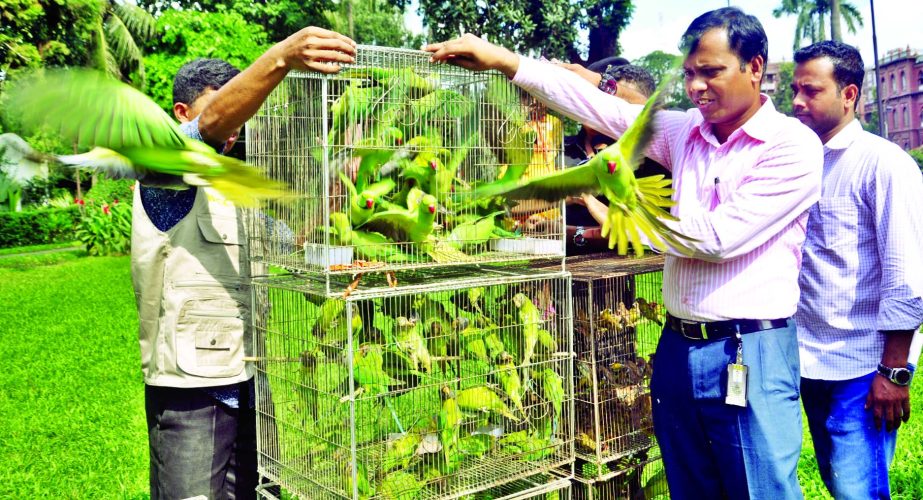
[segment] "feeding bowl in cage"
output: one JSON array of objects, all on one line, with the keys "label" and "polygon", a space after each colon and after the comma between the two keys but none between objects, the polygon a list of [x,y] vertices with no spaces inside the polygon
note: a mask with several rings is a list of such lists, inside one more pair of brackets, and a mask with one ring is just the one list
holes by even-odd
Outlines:
[{"label": "feeding bowl in cage", "polygon": [[323,268],[328,269],[332,266],[350,266],[353,261],[353,248],[349,246],[327,246],[320,244],[304,243],[305,263],[311,266],[317,266]]},{"label": "feeding bowl in cage", "polygon": [[495,239],[491,241],[493,247],[495,251],[526,255],[563,256],[564,252],[561,241],[538,238],[526,237],[516,239],[504,238]]}]

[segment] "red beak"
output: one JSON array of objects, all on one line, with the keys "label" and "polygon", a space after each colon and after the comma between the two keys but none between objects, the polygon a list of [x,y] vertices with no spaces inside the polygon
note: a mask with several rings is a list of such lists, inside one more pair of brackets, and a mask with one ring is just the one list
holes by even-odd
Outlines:
[{"label": "red beak", "polygon": [[608,161],[607,164],[608,170],[610,174],[612,174],[616,171],[617,167],[617,162],[613,161]]},{"label": "red beak", "polygon": [[366,202],[366,207],[367,209],[371,209],[374,205],[374,204],[373,200],[369,199],[367,199]]},{"label": "red beak", "polygon": [[435,205],[429,205],[428,208],[430,213],[435,213],[436,209]]},{"label": "red beak", "polygon": [[395,138],[395,141],[396,145],[401,145],[403,141],[401,138]]},{"label": "red beak", "polygon": [[438,169],[437,168],[437,164],[435,160],[431,160],[429,163],[430,168],[434,170]]}]

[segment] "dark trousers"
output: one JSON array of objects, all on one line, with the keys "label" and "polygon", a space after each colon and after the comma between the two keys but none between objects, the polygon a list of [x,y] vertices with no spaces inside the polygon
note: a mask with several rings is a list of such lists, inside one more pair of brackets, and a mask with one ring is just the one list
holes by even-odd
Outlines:
[{"label": "dark trousers", "polygon": [[202,496],[210,500],[256,498],[255,490],[257,482],[255,409],[251,408],[250,393],[246,382],[240,385],[240,409],[231,408],[219,402],[202,390],[147,386],[145,390],[150,452],[150,484],[152,500],[174,500]]}]

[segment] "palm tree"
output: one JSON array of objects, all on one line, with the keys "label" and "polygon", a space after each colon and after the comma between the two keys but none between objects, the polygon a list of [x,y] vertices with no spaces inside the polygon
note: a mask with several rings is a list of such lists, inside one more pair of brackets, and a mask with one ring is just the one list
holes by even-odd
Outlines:
[{"label": "palm tree", "polygon": [[121,0],[107,0],[103,6],[103,11],[93,35],[92,65],[120,79],[129,81],[136,86],[144,86],[144,72],[143,55],[138,44],[152,38],[155,31],[155,20],[148,12],[134,4]]},{"label": "palm tree", "polygon": [[844,20],[848,32],[853,34],[857,32],[856,26],[863,26],[863,20],[861,14],[855,6],[844,0],[782,0],[781,5],[773,10],[773,15],[778,18],[784,15],[797,15],[797,20],[793,47],[794,51],[800,48],[802,40],[807,39],[814,43],[827,39],[825,18],[830,14],[830,21],[831,31],[834,40],[841,40],[840,28],[840,19]]}]

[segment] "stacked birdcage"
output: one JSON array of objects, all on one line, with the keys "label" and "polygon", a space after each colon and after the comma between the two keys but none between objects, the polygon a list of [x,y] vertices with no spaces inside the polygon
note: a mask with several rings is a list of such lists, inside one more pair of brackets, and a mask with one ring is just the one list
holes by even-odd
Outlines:
[{"label": "stacked birdcage", "polygon": [[620,469],[614,475],[603,481],[590,481],[574,480],[572,497],[576,500],[615,500],[622,499],[629,500],[640,499],[647,500],[668,499],[670,495],[662,462],[659,458],[652,458]]},{"label": "stacked birdcage", "polygon": [[[277,488],[299,498],[488,498],[486,491],[500,487],[510,499],[523,492],[552,491],[528,478],[573,464],[573,352],[570,281],[561,268],[564,246],[561,204],[475,199],[475,187],[549,173],[562,168],[562,125],[497,72],[476,73],[447,65],[433,65],[424,51],[359,46],[356,62],[333,75],[300,73],[288,75],[247,125],[247,158],[290,187],[291,195],[267,204],[249,220],[252,263],[289,272],[253,280],[259,471],[268,486],[260,491],[269,498]],[[558,270],[531,272],[523,262],[556,257]]]},{"label": "stacked birdcage", "polygon": [[663,257],[651,255],[640,258],[620,258],[609,253],[567,258],[566,268],[572,274],[576,363],[575,368],[575,423],[576,459],[574,470],[577,485],[574,495],[589,498],[627,498],[627,492],[641,491],[645,486],[661,495],[659,474],[647,485],[647,471],[662,468],[653,432],[649,383],[655,349],[660,336],[665,314],[662,304],[662,281]]},{"label": "stacked birdcage", "polygon": [[562,169],[563,124],[497,72],[471,72],[455,66],[431,64],[423,51],[359,46],[356,63],[345,67],[338,74],[294,73],[285,78],[247,125],[247,160],[266,169],[269,176],[289,184],[292,196],[269,203],[251,231],[254,258],[292,270],[330,275],[377,269],[382,271],[490,263],[564,256],[561,203],[520,203],[511,210],[500,201],[474,200],[474,185],[544,174]]},{"label": "stacked birdcage", "polygon": [[446,279],[445,274],[418,272],[397,288],[374,286],[360,288],[344,297],[342,293],[327,294],[325,280],[289,275],[255,280],[253,288],[259,309],[255,317],[259,465],[261,475],[291,494],[303,498],[459,498],[568,465],[573,461],[573,437],[570,281],[563,271],[516,274],[485,271],[479,275]]}]

